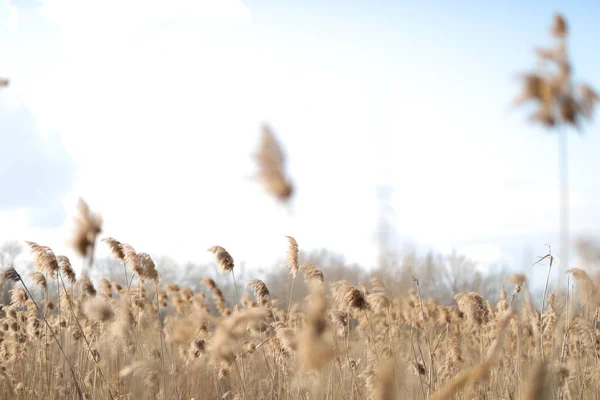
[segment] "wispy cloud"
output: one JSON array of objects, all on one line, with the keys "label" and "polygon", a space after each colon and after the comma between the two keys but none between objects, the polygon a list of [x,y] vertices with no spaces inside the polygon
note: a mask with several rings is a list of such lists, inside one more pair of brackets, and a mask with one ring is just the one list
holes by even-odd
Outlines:
[{"label": "wispy cloud", "polygon": [[50,136],[42,137],[36,129],[35,119],[29,111],[23,107],[11,108],[0,102],[0,140],[3,144],[0,148],[0,179],[3,194],[0,198],[0,210],[23,208],[30,209],[33,224],[45,227],[57,227],[64,221],[65,213],[61,200],[62,195],[69,191],[73,182],[74,166],[70,155],[66,152],[57,136]]}]

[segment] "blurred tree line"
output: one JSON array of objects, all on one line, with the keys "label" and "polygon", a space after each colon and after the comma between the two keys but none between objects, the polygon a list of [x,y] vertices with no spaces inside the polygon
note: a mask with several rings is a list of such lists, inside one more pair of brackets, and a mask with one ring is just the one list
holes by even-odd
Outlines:
[{"label": "blurred tree line", "polygon": [[[508,266],[486,266],[484,270],[466,257],[453,253],[448,255],[431,253],[422,255],[410,250],[399,256],[380,262],[383,266],[369,270],[363,266],[346,262],[343,256],[323,249],[306,252],[301,250],[299,257],[301,264],[311,264],[320,268],[325,276],[325,284],[343,279],[370,289],[370,278],[376,275],[382,277],[391,296],[400,296],[415,288],[412,276],[419,278],[421,293],[425,299],[434,298],[441,304],[453,304],[453,294],[460,292],[477,292],[493,302],[499,299],[500,286],[506,283],[506,277],[516,271]],[[202,264],[192,263],[182,264],[171,258],[153,256],[155,263],[161,277],[162,285],[172,283],[198,291],[205,292],[207,301],[211,301],[210,291],[201,284],[202,278],[211,277],[222,290],[229,304],[233,298],[233,286],[229,275],[220,272],[215,263]],[[235,264],[239,293],[250,290],[243,287],[250,279],[260,279],[265,282],[273,298],[287,304],[292,284],[286,257],[281,258],[269,269],[249,267],[242,261]],[[0,245],[0,270],[14,265],[27,283],[29,272],[33,271],[33,264],[26,254],[26,246],[14,241]],[[588,239],[576,241],[575,248],[583,266],[596,282],[600,282],[600,275],[597,271],[600,264],[600,242]],[[123,263],[109,257],[95,259],[92,278],[96,282],[101,276],[125,286],[125,272]],[[302,284],[303,276],[300,270],[294,289],[292,302],[299,302],[307,295],[306,285]],[[6,282],[0,289],[0,303],[9,304],[11,284]],[[534,299],[541,298],[541,293],[534,292]],[[127,275],[131,280],[131,271],[127,269]],[[21,261],[15,262],[20,255]]]}]

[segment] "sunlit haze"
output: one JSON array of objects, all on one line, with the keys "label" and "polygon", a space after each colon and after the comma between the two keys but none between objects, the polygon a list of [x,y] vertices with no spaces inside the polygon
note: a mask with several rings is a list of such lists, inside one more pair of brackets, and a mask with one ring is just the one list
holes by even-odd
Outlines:
[{"label": "sunlit haze", "polygon": [[[180,261],[206,262],[214,257],[205,248],[217,244],[226,247],[236,260],[244,260],[249,268],[269,266],[286,254],[286,235],[293,235],[304,250],[326,248],[366,267],[377,266],[377,230],[383,209],[395,231],[392,240],[400,250],[462,252],[483,265],[500,264],[520,268],[545,252],[545,242],[558,249],[558,195],[556,135],[528,122],[526,112],[511,105],[519,90],[517,76],[535,63],[533,48],[548,42],[548,23],[558,8],[571,22],[570,52],[577,74],[599,88],[600,57],[595,50],[600,31],[598,2],[408,2],[296,2],[282,7],[283,2],[219,0],[161,2],[155,1],[0,1],[0,75],[10,78],[10,86],[0,92],[0,178],[3,183],[0,201],[0,240],[34,240],[65,254],[77,198],[82,197],[104,217],[103,235],[113,236],[151,254],[168,255]],[[600,234],[599,125],[592,123],[569,137],[572,236]],[[262,121],[273,127],[288,157],[288,170],[297,190],[288,208],[269,197],[253,178],[255,168],[251,156],[257,145]],[[389,203],[383,204],[377,189],[391,187]]]}]

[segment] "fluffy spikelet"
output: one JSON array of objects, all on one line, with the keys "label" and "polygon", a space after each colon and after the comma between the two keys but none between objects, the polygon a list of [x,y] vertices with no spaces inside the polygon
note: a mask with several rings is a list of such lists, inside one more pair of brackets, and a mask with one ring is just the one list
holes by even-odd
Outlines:
[{"label": "fluffy spikelet", "polygon": [[472,292],[470,293],[459,293],[454,296],[454,298],[457,303],[459,310],[466,315],[469,319],[471,321],[478,325],[479,325],[486,321],[488,315],[488,311],[485,305],[482,297],[476,293]]},{"label": "fluffy spikelet", "polygon": [[0,285],[2,285],[4,281],[15,282],[21,281],[21,277],[13,267],[10,267],[3,271],[3,272],[0,277]]},{"label": "fluffy spikelet", "polygon": [[562,15],[561,14],[557,14],[554,16],[554,20],[550,30],[552,35],[559,38],[564,38],[567,34],[567,25],[566,21]]},{"label": "fluffy spikelet", "polygon": [[75,228],[72,238],[70,242],[76,252],[82,257],[86,257],[90,255],[95,244],[96,238],[100,234],[102,225],[102,217],[98,214],[92,213],[87,203],[83,199],[79,199],[77,206],[78,215],[75,218]]},{"label": "fluffy spikelet", "polygon": [[76,282],[76,275],[72,267],[69,259],[65,256],[59,255],[57,258],[58,264],[60,268],[62,273],[72,285]]},{"label": "fluffy spikelet", "polygon": [[139,276],[145,279],[150,280],[154,280],[158,279],[158,273],[155,264],[150,256],[146,253],[138,253],[138,256],[143,273]]},{"label": "fluffy spikelet", "polygon": [[509,306],[507,299],[507,294],[503,284],[502,286],[501,284],[500,295],[500,299],[496,305],[496,309],[498,312],[502,312],[507,310]]},{"label": "fluffy spikelet", "polygon": [[216,284],[214,280],[211,278],[206,277],[201,280],[201,284],[205,286],[207,289],[212,290],[216,288]]},{"label": "fluffy spikelet", "polygon": [[579,297],[582,304],[587,304],[592,305],[597,302],[595,286],[592,280],[589,276],[584,270],[578,268],[568,269],[567,274],[571,274],[578,287]]},{"label": "fluffy spikelet", "polygon": [[269,299],[270,295],[269,291],[265,283],[262,280],[254,279],[247,283],[247,287],[252,289],[256,298],[261,304]]},{"label": "fluffy spikelet", "polygon": [[566,271],[567,273],[572,275],[574,280],[577,281],[591,281],[591,279],[587,273],[583,270],[578,268],[574,268]]},{"label": "fluffy spikelet", "polygon": [[101,240],[108,245],[111,251],[112,256],[116,259],[121,261],[124,262],[125,255],[124,254],[122,248],[122,244],[118,241],[115,239],[111,237],[106,237]]},{"label": "fluffy spikelet", "polygon": [[144,277],[144,270],[142,266],[141,261],[137,254],[135,250],[131,245],[127,244],[122,244],[121,247],[126,265],[136,274],[140,277]]},{"label": "fluffy spikelet", "polygon": [[348,313],[342,310],[332,310],[329,315],[332,322],[335,328],[336,332],[339,336],[345,336],[348,332],[348,317],[349,319]]},{"label": "fluffy spikelet", "polygon": [[326,315],[327,303],[322,285],[314,283],[310,287],[310,295],[308,305],[307,313],[304,321],[305,325],[299,335],[298,342],[299,357],[305,368],[312,369],[318,369],[325,365],[333,356],[333,350],[329,344],[324,338],[324,334],[327,326],[326,319]]},{"label": "fluffy spikelet", "polygon": [[218,363],[223,362],[229,364],[235,359],[235,355],[232,349],[232,345],[243,337],[249,323],[253,321],[263,320],[269,313],[263,308],[254,308],[234,313],[224,319],[219,323],[209,347],[209,351],[214,362]]},{"label": "fluffy spikelet", "polygon": [[115,321],[112,325],[112,333],[119,338],[127,338],[135,325],[135,320],[132,313],[131,309],[131,305],[127,299],[123,298],[116,304],[115,313]]},{"label": "fluffy spikelet", "polygon": [[447,348],[446,359],[442,369],[442,379],[445,380],[450,378],[456,374],[462,361],[462,354],[459,336],[455,335],[448,339]]},{"label": "fluffy spikelet", "polygon": [[295,335],[293,330],[285,326],[285,324],[275,326],[275,334],[278,341],[283,352],[288,355],[294,354],[298,347],[297,339]]},{"label": "fluffy spikelet", "polygon": [[377,313],[383,313],[387,312],[390,308],[392,304],[390,299],[386,293],[379,292],[375,293],[372,293],[367,296],[368,302],[372,309]]},{"label": "fluffy spikelet", "polygon": [[33,271],[28,274],[32,279],[34,283],[45,291],[47,288],[47,283],[44,274],[38,271]]},{"label": "fluffy spikelet", "polygon": [[78,284],[83,292],[88,295],[90,296],[94,296],[98,293],[97,292],[91,280],[87,277],[82,277],[78,282]]},{"label": "fluffy spikelet", "polygon": [[115,316],[111,308],[103,298],[99,297],[95,297],[88,300],[83,304],[83,311],[88,319],[96,321],[103,322],[111,320]]},{"label": "fluffy spikelet", "polygon": [[26,302],[29,298],[25,289],[21,287],[17,287],[10,290],[11,296],[11,305],[18,307],[25,306]]},{"label": "fluffy spikelet", "polygon": [[259,147],[254,156],[256,162],[258,167],[258,178],[262,184],[266,191],[281,201],[288,201],[293,193],[293,185],[286,176],[285,167],[285,158],[280,146],[271,129],[267,124],[262,124],[262,133]]},{"label": "fluffy spikelet", "polygon": [[523,74],[523,89],[516,101],[517,106],[529,101],[535,102],[538,108],[531,116],[531,120],[552,129],[558,125],[571,125],[578,129],[581,117],[590,120],[598,100],[593,89],[586,85],[579,85],[579,91],[572,82],[572,68],[568,56],[567,45],[565,40],[567,33],[567,23],[561,15],[557,14],[550,29],[551,34],[555,37],[555,45],[549,49],[535,49],[540,61],[539,65],[543,68],[538,67],[534,73]]},{"label": "fluffy spikelet", "polygon": [[297,242],[294,238],[290,236],[285,236],[288,240],[288,249],[287,253],[288,257],[288,266],[290,270],[290,274],[295,278],[297,274],[299,267],[298,261],[299,259],[299,250]]},{"label": "fluffy spikelet", "polygon": [[525,275],[520,273],[515,273],[517,274],[511,274],[507,279],[508,282],[515,285],[514,293],[520,293],[522,286],[526,281],[526,277]]},{"label": "fluffy spikelet", "polygon": [[197,359],[198,358],[203,354],[205,353],[206,349],[206,341],[202,339],[195,339],[191,341],[190,346],[188,350],[189,357],[193,359]]},{"label": "fluffy spikelet", "polygon": [[220,269],[225,272],[229,272],[233,270],[234,266],[234,261],[232,257],[223,247],[219,246],[213,246],[208,249],[208,251],[214,254],[217,263]]},{"label": "fluffy spikelet", "polygon": [[101,293],[108,298],[112,297],[112,282],[105,278],[100,278]]},{"label": "fluffy spikelet", "polygon": [[338,307],[359,310],[364,310],[368,308],[368,304],[364,297],[363,293],[356,287],[346,280],[335,282],[331,285],[333,293],[334,300],[338,306]]},{"label": "fluffy spikelet", "polygon": [[315,266],[310,264],[304,264],[300,266],[300,269],[302,269],[304,273],[304,279],[306,284],[310,284],[311,281],[317,281],[321,284],[324,280],[324,276],[321,270]]},{"label": "fluffy spikelet", "polygon": [[373,276],[371,279],[371,284],[373,292],[378,293],[387,293],[387,290],[382,278],[378,275],[377,276]]},{"label": "fluffy spikelet", "polygon": [[56,273],[59,269],[57,258],[54,253],[49,247],[45,246],[41,246],[34,242],[26,241],[30,248],[31,255],[34,257],[34,265],[39,271],[47,273],[53,280]]}]

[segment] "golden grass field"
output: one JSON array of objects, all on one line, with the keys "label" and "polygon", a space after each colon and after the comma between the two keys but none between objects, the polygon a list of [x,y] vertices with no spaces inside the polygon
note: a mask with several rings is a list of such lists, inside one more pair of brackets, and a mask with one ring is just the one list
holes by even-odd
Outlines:
[{"label": "golden grass field", "polygon": [[[393,298],[378,275],[359,287],[347,281],[328,281],[326,272],[311,264],[299,264],[299,249],[295,239],[288,237],[287,261],[292,288],[306,285],[309,294],[299,302],[272,298],[265,283],[257,278],[246,283],[249,290],[227,299],[212,278],[202,279],[203,290],[196,291],[163,281],[150,256],[112,238],[102,239],[123,266],[121,284],[104,279],[77,278],[68,258],[56,255],[47,247],[28,241],[35,269],[26,280],[12,267],[2,272],[2,285],[10,285],[10,304],[3,305],[0,332],[1,367],[0,394],[3,398],[40,399],[88,398],[107,399],[197,399],[220,398],[243,399],[451,399],[487,398],[492,399],[597,398],[600,379],[600,331],[596,329],[599,299],[595,282],[581,269],[572,269],[568,275],[578,290],[562,300],[550,293],[540,309],[534,307],[524,274],[508,275],[506,285],[498,285],[501,299],[494,304],[475,293],[455,293],[453,305],[439,305],[434,298],[423,298],[420,281],[413,277],[412,290]],[[83,205],[74,242],[86,250],[94,246],[94,235],[99,232],[99,220]],[[236,262],[224,248],[216,246],[210,248],[224,277],[234,276]]]},{"label": "golden grass field", "polygon": [[[301,248],[294,238],[287,237],[286,261],[288,274],[275,284],[291,289],[284,296],[274,297],[262,279],[236,282],[236,262],[223,246],[209,247],[223,279],[202,278],[196,291],[164,280],[152,257],[110,237],[100,237],[103,221],[81,201],[71,244],[84,268],[77,276],[70,260],[42,244],[27,242],[34,269],[22,272],[11,265],[1,273],[2,288],[10,294],[8,303],[0,306],[0,399],[295,399],[302,400],[325,399],[596,399],[600,397],[599,281],[581,269],[569,269],[563,277],[567,291],[534,296],[524,273],[509,274],[498,281],[495,302],[469,290],[453,293],[453,302],[439,302],[439,292],[426,290],[428,276],[418,270],[403,279],[404,292],[398,292],[385,277],[376,273],[361,283],[329,278],[326,267],[303,262]],[[558,43],[551,51],[539,52],[540,57],[559,66],[552,74],[526,74],[524,91],[517,102],[534,100],[540,107],[532,118],[549,127],[577,123],[579,117],[587,117],[599,97],[585,85],[577,95],[571,93],[570,70],[565,50],[566,22],[558,15],[551,30]],[[284,203],[294,194],[293,185],[285,171],[283,154],[269,128],[265,126],[259,151],[256,155],[260,181],[271,195]],[[109,278],[100,278],[94,266],[94,254],[98,246],[107,246],[119,267]],[[549,251],[536,265],[548,269],[548,280],[554,260]],[[222,281],[234,287],[223,291]]]}]

